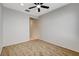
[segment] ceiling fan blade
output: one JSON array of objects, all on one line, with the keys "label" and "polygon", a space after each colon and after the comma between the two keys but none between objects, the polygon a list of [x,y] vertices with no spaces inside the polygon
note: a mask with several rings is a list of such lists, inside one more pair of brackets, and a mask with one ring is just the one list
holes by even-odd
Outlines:
[{"label": "ceiling fan blade", "polygon": [[38,5],[40,3],[35,3],[33,4]]},{"label": "ceiling fan blade", "polygon": [[29,7],[29,9],[35,8],[37,6],[32,6],[34,7]]},{"label": "ceiling fan blade", "polygon": [[38,8],[38,12],[40,12],[40,8]]},{"label": "ceiling fan blade", "polygon": [[41,5],[43,6],[40,7],[48,9],[50,7],[48,6]]},{"label": "ceiling fan blade", "polygon": [[40,3],[41,6],[43,3]]}]

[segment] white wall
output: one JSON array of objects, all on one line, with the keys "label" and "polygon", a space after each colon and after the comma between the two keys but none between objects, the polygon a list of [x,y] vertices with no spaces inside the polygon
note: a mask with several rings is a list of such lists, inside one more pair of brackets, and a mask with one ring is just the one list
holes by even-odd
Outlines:
[{"label": "white wall", "polygon": [[61,46],[72,50],[77,51],[79,52],[79,36],[78,38],[79,34],[79,4],[70,4],[66,6],[53,11],[47,14],[43,15],[39,17],[40,21],[40,28],[41,26],[40,31],[41,39],[55,44]]},{"label": "white wall", "polygon": [[2,4],[0,4],[0,52],[1,54],[2,46]]},{"label": "white wall", "polygon": [[29,40],[29,16],[27,14],[14,10],[4,7],[3,8],[3,46],[5,46],[19,43],[24,42]]}]

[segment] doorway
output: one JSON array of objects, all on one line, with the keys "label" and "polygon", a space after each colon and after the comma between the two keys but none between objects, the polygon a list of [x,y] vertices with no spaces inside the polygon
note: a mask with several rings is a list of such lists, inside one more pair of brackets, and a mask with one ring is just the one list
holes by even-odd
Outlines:
[{"label": "doorway", "polygon": [[40,39],[39,36],[40,38],[39,31],[39,20],[34,18],[30,17],[30,24],[29,22],[30,26],[30,40],[33,40]]}]

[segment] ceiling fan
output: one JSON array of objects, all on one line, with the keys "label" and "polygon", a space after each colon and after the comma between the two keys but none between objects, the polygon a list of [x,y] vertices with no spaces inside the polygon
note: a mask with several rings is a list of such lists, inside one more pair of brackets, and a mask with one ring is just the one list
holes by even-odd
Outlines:
[{"label": "ceiling fan", "polygon": [[[38,12],[40,12],[40,8],[43,8],[48,9],[50,7],[48,6],[42,5],[45,3],[34,3],[35,6],[30,7],[27,9],[31,9],[36,8],[38,9]],[[30,10],[26,10],[24,11],[28,11]]]}]

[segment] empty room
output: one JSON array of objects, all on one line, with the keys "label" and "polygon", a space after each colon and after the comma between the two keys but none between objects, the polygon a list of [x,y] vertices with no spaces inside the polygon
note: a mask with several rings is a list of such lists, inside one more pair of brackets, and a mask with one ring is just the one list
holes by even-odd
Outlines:
[{"label": "empty room", "polygon": [[79,56],[79,3],[0,3],[0,55],[3,56]]}]

